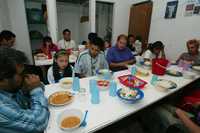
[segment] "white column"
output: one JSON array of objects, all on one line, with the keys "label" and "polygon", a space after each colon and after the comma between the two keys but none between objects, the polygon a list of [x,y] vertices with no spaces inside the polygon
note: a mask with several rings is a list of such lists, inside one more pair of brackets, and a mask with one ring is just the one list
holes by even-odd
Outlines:
[{"label": "white column", "polygon": [[95,19],[96,21],[96,0],[89,0],[89,15],[90,29],[91,32],[95,32],[96,30],[96,24],[95,26],[96,22]]},{"label": "white column", "polygon": [[48,17],[48,31],[50,35],[52,38],[53,42],[57,42],[58,40],[58,30],[57,17],[57,13],[56,0],[46,0],[47,7]]}]

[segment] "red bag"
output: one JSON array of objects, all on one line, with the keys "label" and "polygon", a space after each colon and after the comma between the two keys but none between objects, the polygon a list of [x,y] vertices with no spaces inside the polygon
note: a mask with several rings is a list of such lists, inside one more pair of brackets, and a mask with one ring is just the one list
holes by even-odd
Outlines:
[{"label": "red bag", "polygon": [[160,59],[156,58],[152,60],[152,73],[156,75],[164,75],[166,71],[166,68],[169,62],[168,60],[161,58]]}]

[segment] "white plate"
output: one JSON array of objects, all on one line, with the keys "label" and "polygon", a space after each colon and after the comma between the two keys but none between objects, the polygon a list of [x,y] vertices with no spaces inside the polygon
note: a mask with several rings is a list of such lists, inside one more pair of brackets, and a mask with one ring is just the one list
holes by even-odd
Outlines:
[{"label": "white plate", "polygon": [[177,87],[177,84],[172,81],[163,79],[161,79],[157,81],[156,82],[155,86],[157,90],[162,91],[168,91],[169,89],[173,89]]},{"label": "white plate", "polygon": [[200,71],[200,66],[192,66],[193,69],[197,71]]},{"label": "white plate", "polygon": [[[71,92],[65,91],[59,91],[57,92],[56,92],[52,94],[48,97],[48,101],[50,105],[57,106],[61,106],[69,104],[73,101],[74,97]],[[53,96],[58,95],[61,93],[66,93],[71,96],[71,99],[68,101],[64,103],[60,104],[56,104],[51,102],[51,98],[52,100]]]}]

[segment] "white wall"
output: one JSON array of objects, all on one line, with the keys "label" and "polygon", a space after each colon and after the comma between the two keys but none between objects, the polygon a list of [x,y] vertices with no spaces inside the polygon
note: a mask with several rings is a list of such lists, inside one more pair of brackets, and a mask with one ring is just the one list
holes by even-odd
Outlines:
[{"label": "white wall", "polygon": [[101,1],[114,3],[114,7],[113,11],[114,9],[113,16],[113,29],[112,42],[115,43],[118,35],[121,34],[128,34],[129,18],[130,12],[130,8],[132,4],[135,1],[133,0],[98,0],[96,1]]},{"label": "white wall", "polygon": [[71,30],[72,38],[77,43],[81,42],[79,41],[80,23],[80,6],[79,4],[65,3],[57,2],[57,7],[58,23],[58,29],[59,39],[62,39],[63,35],[62,37],[62,31],[67,28]]},{"label": "white wall", "polygon": [[10,21],[11,25],[11,31],[13,31],[16,35],[16,49],[23,51],[27,56],[31,62],[32,64],[32,50],[31,52],[29,37],[27,24],[25,11],[24,0],[6,0],[7,2],[9,15],[9,19],[13,21]]},{"label": "white wall", "polygon": [[89,22],[83,22],[85,23],[80,23],[80,42],[81,40],[80,44],[82,41],[87,41],[88,39],[88,33],[90,33],[90,31]]},{"label": "white wall", "polygon": [[11,28],[11,26],[9,18],[9,13],[7,3],[5,0],[0,0],[0,17],[1,15],[0,22],[0,31],[7,29],[5,30],[10,30]]},{"label": "white wall", "polygon": [[179,0],[179,1],[176,18],[174,19],[164,19],[165,12],[166,8],[166,3],[171,0],[154,0],[153,3],[153,9],[152,16],[151,25],[150,29],[149,42],[153,42],[159,40],[161,40],[165,45],[165,50],[167,58],[171,60],[176,60],[181,53],[185,51],[186,51],[186,41],[193,38],[200,38],[200,25],[199,27],[200,20],[200,16],[199,16],[184,17],[184,15],[185,3],[189,0]]}]

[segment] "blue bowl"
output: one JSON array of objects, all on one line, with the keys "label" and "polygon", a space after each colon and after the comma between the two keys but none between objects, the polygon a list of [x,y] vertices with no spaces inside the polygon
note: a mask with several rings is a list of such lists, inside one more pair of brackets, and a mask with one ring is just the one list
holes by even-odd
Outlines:
[{"label": "blue bowl", "polygon": [[131,99],[130,99],[123,97],[120,95],[120,91],[123,89],[121,88],[117,90],[117,95],[120,99],[121,100],[125,103],[129,104],[133,104],[138,101],[144,98],[144,93],[139,89],[135,88],[134,90],[137,90],[137,94],[136,97],[135,97]]}]

